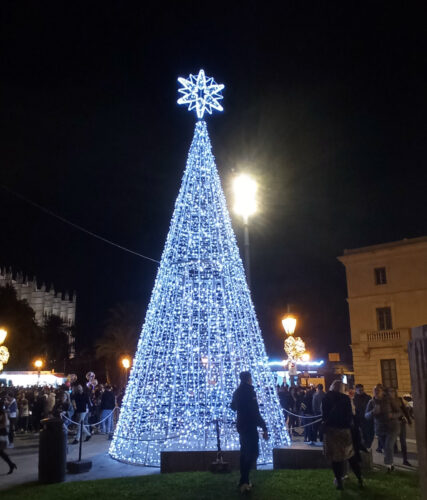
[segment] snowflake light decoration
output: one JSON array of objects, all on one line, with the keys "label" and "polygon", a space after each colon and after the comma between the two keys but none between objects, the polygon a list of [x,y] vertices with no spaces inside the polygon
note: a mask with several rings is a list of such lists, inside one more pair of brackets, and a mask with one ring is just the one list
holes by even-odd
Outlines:
[{"label": "snowflake light decoration", "polygon": [[4,364],[5,364],[8,362],[9,358],[9,352],[6,346],[0,346],[0,362]]},{"label": "snowflake light decoration", "polygon": [[219,101],[223,99],[221,92],[224,88],[224,84],[217,84],[212,77],[206,77],[203,69],[201,69],[197,76],[190,74],[188,79],[180,77],[178,79],[179,83],[184,87],[177,91],[183,95],[177,101],[178,104],[188,104],[188,110],[191,111],[195,108],[198,119],[202,119],[205,112],[212,114],[212,108],[223,112],[223,108],[219,102]]},{"label": "snowflake light decoration", "polygon": [[284,349],[290,360],[295,361],[300,361],[302,356],[305,352],[305,344],[303,340],[299,337],[288,336],[284,343]]}]

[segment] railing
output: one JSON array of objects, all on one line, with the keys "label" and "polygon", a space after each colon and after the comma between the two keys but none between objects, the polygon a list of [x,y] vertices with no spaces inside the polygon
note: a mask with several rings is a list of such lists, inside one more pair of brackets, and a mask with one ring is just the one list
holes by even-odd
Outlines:
[{"label": "railing", "polygon": [[366,340],[369,342],[383,342],[398,341],[403,340],[400,330],[385,330],[383,331],[372,331],[366,333]]}]

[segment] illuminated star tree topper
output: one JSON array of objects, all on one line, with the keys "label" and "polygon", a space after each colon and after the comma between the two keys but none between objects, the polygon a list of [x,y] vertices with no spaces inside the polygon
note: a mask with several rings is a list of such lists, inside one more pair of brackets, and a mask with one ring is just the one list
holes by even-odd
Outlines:
[{"label": "illuminated star tree topper", "polygon": [[212,108],[223,112],[223,108],[219,102],[219,101],[223,99],[221,92],[224,88],[224,84],[217,84],[212,77],[206,77],[204,70],[201,68],[197,76],[190,74],[188,80],[179,76],[178,80],[184,88],[179,89],[178,92],[184,95],[177,100],[178,104],[188,104],[188,110],[191,111],[195,109],[198,118],[202,120],[205,112],[212,114]]}]

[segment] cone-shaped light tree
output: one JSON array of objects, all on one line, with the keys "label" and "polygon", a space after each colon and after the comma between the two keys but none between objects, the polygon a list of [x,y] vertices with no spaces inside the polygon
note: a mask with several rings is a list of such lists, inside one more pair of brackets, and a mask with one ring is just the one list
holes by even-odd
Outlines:
[{"label": "cone-shaped light tree", "polygon": [[270,441],[261,441],[259,462],[272,461],[272,447],[290,444],[264,345],[239,254],[203,115],[222,108],[219,102],[223,85],[218,85],[201,70],[198,75],[179,80],[183,87],[180,91],[183,95],[178,101],[196,110],[198,118],[181,186],[176,203],[160,265],[135,356],[118,423],[110,449],[110,455],[119,460],[137,464],[159,466],[161,450],[215,450],[216,446],[215,420],[219,419],[222,449],[239,449],[239,440],[235,425],[235,414],[230,407],[233,392],[239,383],[239,372],[246,370],[251,371],[261,411],[270,432]]}]

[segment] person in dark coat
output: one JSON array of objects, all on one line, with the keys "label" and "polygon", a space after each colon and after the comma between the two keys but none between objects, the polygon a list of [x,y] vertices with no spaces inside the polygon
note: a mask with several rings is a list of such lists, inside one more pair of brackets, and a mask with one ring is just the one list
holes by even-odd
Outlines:
[{"label": "person in dark coat", "polygon": [[106,434],[108,439],[111,440],[113,436],[113,413],[116,406],[116,399],[111,387],[108,383],[105,387],[105,391],[102,393],[100,406],[101,408],[101,420],[103,421],[101,425],[101,430]]},{"label": "person in dark coat", "polygon": [[353,417],[351,402],[349,397],[343,393],[344,389],[343,383],[339,380],[335,380],[322,401],[322,417],[324,429],[324,452],[327,459],[331,462],[333,471],[335,476],[335,486],[342,491],[343,487],[344,466],[347,459],[359,482],[359,486],[363,487],[360,463],[354,448],[352,435]]},{"label": "person in dark coat", "polygon": [[353,400],[355,411],[356,421],[357,425],[359,425],[361,432],[364,446],[369,449],[371,448],[375,433],[374,424],[373,420],[369,420],[365,418],[365,414],[367,406],[371,398],[369,395],[364,392],[364,386],[361,384],[356,384],[355,389],[355,394]]},{"label": "person in dark coat", "polygon": [[[313,413],[317,420],[319,415],[321,415],[322,402],[326,394],[323,389],[323,385],[318,383],[316,392],[314,393],[312,401]],[[320,442],[323,442],[323,436],[322,427],[320,422],[316,422],[313,426],[313,436],[315,442],[318,437]]]},{"label": "person in dark coat", "polygon": [[239,484],[240,490],[243,493],[250,490],[252,486],[249,480],[249,476],[250,468],[255,464],[259,454],[259,440],[257,427],[261,427],[263,431],[263,437],[266,441],[269,437],[265,421],[260,414],[255,391],[252,384],[252,380],[250,372],[245,371],[240,373],[240,377],[241,383],[234,393],[231,405],[232,410],[237,411],[237,429],[240,439],[240,468],[241,476]]}]

